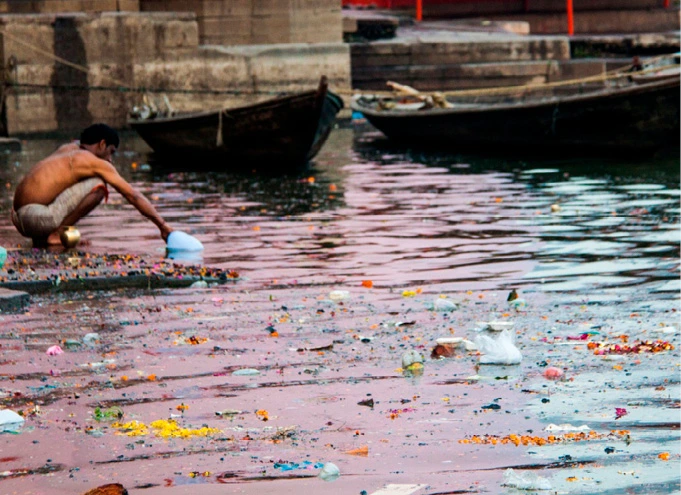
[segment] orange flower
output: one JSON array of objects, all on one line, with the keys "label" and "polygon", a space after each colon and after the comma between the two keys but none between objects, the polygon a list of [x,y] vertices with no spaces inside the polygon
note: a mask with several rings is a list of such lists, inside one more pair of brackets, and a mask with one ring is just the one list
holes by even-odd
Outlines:
[{"label": "orange flower", "polygon": [[366,288],[372,288],[373,286],[373,282],[370,280],[363,280],[361,283],[362,286]]},{"label": "orange flower", "polygon": [[179,404],[181,405],[176,406],[176,409],[179,411],[183,412],[189,409],[189,406],[184,404],[184,403]]},{"label": "orange flower", "polygon": [[667,461],[669,460],[670,455],[668,452],[665,452],[658,454],[658,458],[662,460]]},{"label": "orange flower", "polygon": [[147,380],[152,381],[156,381],[156,377],[157,378],[155,374],[151,374],[147,376]]}]

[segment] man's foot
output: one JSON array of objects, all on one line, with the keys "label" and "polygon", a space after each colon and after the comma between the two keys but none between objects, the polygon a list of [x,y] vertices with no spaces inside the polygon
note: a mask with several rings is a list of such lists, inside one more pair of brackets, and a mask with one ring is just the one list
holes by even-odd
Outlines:
[{"label": "man's foot", "polygon": [[60,233],[58,232],[54,232],[48,236],[47,240],[47,244],[51,246],[54,245],[59,245],[61,244]]},{"label": "man's foot", "polygon": [[51,246],[60,245],[61,243],[60,236],[58,232],[54,232],[47,237],[32,238],[33,248],[45,248]]}]

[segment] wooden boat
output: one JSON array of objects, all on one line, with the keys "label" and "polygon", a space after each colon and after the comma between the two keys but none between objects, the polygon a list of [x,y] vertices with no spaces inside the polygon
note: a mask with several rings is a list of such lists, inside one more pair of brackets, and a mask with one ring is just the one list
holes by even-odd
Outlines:
[{"label": "wooden boat", "polygon": [[662,57],[657,57],[653,63],[647,65],[643,65],[640,73],[634,72],[629,76],[630,80],[638,84],[642,84],[657,81],[681,78],[681,53],[677,52],[668,56]]},{"label": "wooden boat", "polygon": [[577,152],[592,149],[645,150],[679,144],[679,127],[680,89],[679,78],[636,84],[627,80],[608,87],[542,97],[500,97],[484,102],[464,102],[449,100],[452,108],[426,108],[424,104],[403,105],[381,98],[363,97],[355,98],[352,105],[353,110],[362,113],[366,119],[390,139],[419,145],[436,144],[448,147],[483,147],[487,150],[521,147],[525,150],[559,147]]},{"label": "wooden boat", "polygon": [[192,166],[200,162],[204,167],[227,169],[255,169],[274,172],[287,172],[301,169],[317,154],[328,137],[337,114],[343,106],[342,99],[328,90],[327,78],[322,76],[318,89],[276,98],[252,105],[233,108],[147,119],[131,119],[129,124],[156,153],[175,161],[179,159],[191,159]]}]

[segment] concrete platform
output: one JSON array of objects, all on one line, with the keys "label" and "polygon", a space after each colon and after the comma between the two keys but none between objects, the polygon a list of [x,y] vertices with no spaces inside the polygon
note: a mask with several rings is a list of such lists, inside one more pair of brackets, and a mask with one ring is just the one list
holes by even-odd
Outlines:
[{"label": "concrete platform", "polygon": [[4,288],[0,288],[0,313],[8,313],[22,310],[29,302],[30,298],[29,294],[25,292],[16,290],[12,290]]},{"label": "concrete platform", "polygon": [[126,288],[144,289],[175,288],[189,287],[194,283],[202,280],[210,284],[221,284],[237,281],[238,273],[195,265],[185,265],[166,260],[150,260],[131,255],[117,255],[99,256],[88,253],[61,250],[56,252],[47,250],[31,249],[32,250],[10,251],[5,266],[0,271],[0,311],[5,311],[5,307],[12,309],[18,308],[28,302],[28,294],[51,292],[111,290]]}]

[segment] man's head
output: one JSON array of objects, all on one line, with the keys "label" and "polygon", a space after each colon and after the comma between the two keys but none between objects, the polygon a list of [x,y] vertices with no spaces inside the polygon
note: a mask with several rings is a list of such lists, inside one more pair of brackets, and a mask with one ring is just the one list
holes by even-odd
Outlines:
[{"label": "man's head", "polygon": [[111,161],[111,157],[115,152],[120,142],[119,136],[115,130],[104,124],[98,123],[90,126],[83,130],[80,137],[80,146],[96,155],[97,157],[107,161]]}]

